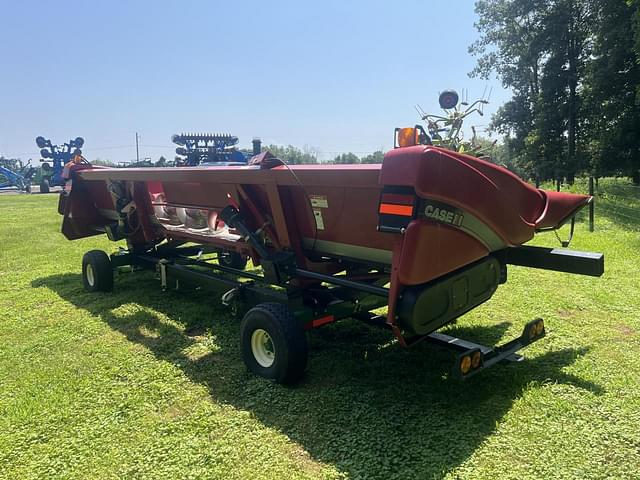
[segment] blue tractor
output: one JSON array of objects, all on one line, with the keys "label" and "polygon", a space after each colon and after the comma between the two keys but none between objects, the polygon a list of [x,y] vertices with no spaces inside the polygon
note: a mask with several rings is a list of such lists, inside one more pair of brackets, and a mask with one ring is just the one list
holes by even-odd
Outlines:
[{"label": "blue tractor", "polygon": [[[40,185],[40,193],[49,193],[51,187],[56,186],[60,186],[64,187],[65,181],[62,176],[62,172],[65,164],[69,162],[75,155],[82,155],[81,149],[84,143],[84,139],[79,137],[61,145],[53,145],[50,140],[46,139],[40,135],[36,139],[36,143],[40,149],[43,176]],[[52,165],[46,160],[50,159]]]},{"label": "blue tractor", "polygon": [[15,161],[2,159],[0,162],[0,189],[15,187],[20,191],[31,193],[31,179],[35,172],[35,169],[30,165],[30,161],[24,164],[19,160]]}]

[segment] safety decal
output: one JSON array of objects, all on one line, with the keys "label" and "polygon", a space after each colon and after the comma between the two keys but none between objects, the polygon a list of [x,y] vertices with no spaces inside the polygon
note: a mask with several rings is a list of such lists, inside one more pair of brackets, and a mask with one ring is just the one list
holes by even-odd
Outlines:
[{"label": "safety decal", "polygon": [[315,209],[313,210],[316,223],[316,228],[319,230],[324,230],[324,224],[321,210],[317,210]]},{"label": "safety decal", "polygon": [[322,195],[311,195],[309,196],[311,203],[312,207],[317,208],[328,208],[328,201],[326,196]]}]

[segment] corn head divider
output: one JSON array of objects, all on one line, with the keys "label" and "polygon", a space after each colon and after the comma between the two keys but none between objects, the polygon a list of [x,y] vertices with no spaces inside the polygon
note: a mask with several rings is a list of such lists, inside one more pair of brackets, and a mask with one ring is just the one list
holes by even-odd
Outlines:
[{"label": "corn head divider", "polygon": [[[219,294],[225,305],[243,304],[251,307],[241,322],[241,353],[250,371],[281,383],[294,383],[302,377],[308,357],[306,331],[349,317],[389,329],[403,347],[425,340],[458,353],[452,375],[464,378],[498,362],[521,360],[515,352],[546,335],[541,318],[527,323],[520,337],[500,347],[487,347],[436,332],[463,314],[488,300],[507,279],[508,264],[595,276],[604,273],[604,255],[523,245],[539,231],[556,229],[572,219],[592,197],[538,190],[504,169],[483,160],[432,146],[414,145],[388,151],[381,165],[285,165],[267,152],[253,157],[247,166],[124,169],[102,168],[83,164],[71,165],[65,173],[68,182],[60,197],[59,212],[63,217],[62,232],[69,240],[105,233],[112,241],[126,240],[127,248],[109,256],[99,250],[86,253],[83,259],[83,283],[88,291],[107,291],[113,289],[113,271],[126,265],[158,271],[163,289],[191,283]],[[248,258],[257,269],[245,271]],[[386,306],[385,316],[376,312]]]}]

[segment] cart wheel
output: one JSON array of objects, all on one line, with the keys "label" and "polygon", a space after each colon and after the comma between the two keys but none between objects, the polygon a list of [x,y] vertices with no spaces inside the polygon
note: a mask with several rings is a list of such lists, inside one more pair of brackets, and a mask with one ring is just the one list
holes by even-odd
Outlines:
[{"label": "cart wheel", "polygon": [[241,350],[244,363],[251,372],[282,384],[294,384],[302,378],[307,363],[308,349],[306,336],[301,322],[295,318],[286,305],[275,303],[262,303],[249,310],[242,320],[241,329]]},{"label": "cart wheel", "polygon": [[104,291],[111,291],[113,288],[113,271],[110,258],[106,253],[100,250],[92,250],[84,254],[82,262],[82,276],[84,288],[89,292]]},{"label": "cart wheel", "polygon": [[246,266],[247,262],[247,257],[236,252],[225,251],[218,254],[218,261],[220,265],[227,267],[232,268],[239,270],[244,270]]},{"label": "cart wheel", "polygon": [[49,193],[50,190],[49,181],[48,179],[43,179],[40,184],[40,193]]},{"label": "cart wheel", "polygon": [[29,184],[28,183],[25,187],[25,191],[27,194],[31,194],[31,185]]}]

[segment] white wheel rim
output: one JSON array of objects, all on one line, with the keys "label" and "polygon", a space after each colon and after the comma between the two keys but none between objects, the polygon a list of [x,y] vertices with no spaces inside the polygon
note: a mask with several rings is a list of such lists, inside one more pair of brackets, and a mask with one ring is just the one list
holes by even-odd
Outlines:
[{"label": "white wheel rim", "polygon": [[259,365],[265,368],[268,368],[272,366],[275,360],[275,351],[271,337],[264,329],[257,329],[252,333],[251,340],[251,348],[253,356]]},{"label": "white wheel rim", "polygon": [[89,262],[86,267],[86,274],[87,282],[90,286],[94,286],[95,280],[94,272],[92,266]]}]

